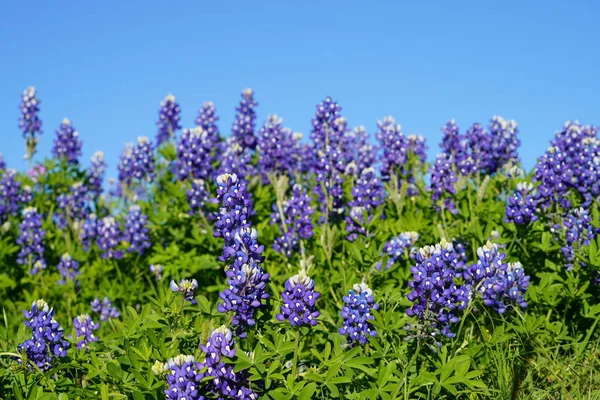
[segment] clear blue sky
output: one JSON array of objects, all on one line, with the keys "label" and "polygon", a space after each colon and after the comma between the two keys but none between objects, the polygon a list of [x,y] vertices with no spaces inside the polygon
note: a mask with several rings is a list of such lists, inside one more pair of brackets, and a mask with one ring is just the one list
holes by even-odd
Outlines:
[{"label": "clear blue sky", "polygon": [[519,122],[522,144],[520,152],[525,168],[531,168],[558,128],[569,118],[600,125],[600,58],[599,3],[594,1],[427,2],[405,1],[253,1],[111,2],[13,1],[0,4],[0,150],[11,167],[25,169],[23,140],[17,125],[20,94],[29,85],[37,87],[42,104],[43,133],[38,157],[48,155],[60,120],[67,116],[79,131],[84,142],[84,166],[94,150],[106,151],[110,177],[116,175],[116,164],[123,145],[141,135],[155,138],[158,103],[171,91],[181,104],[183,126],[192,126],[199,106],[208,99],[215,102],[220,118],[220,131],[228,133],[242,88],[255,88],[260,125],[270,113],[282,116],[286,125],[308,135],[315,105],[328,94],[338,101],[352,126],[363,124],[373,134],[377,120],[392,114],[408,133],[421,133],[428,139],[430,160],[439,150],[440,128],[448,119],[455,118],[462,130],[475,121],[486,123],[495,113]]}]

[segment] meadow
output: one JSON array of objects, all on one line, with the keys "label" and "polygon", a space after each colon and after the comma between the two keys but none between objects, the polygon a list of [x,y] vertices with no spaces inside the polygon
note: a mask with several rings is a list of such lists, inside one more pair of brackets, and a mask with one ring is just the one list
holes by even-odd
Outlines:
[{"label": "meadow", "polygon": [[[156,132],[124,145],[116,179],[108,180],[104,154],[99,151],[86,161],[80,156],[86,133],[76,131],[76,121],[42,121],[43,104],[35,87],[23,91],[12,141],[22,135],[30,168],[19,172],[0,160],[0,399],[277,399],[600,399],[599,250],[600,141],[596,127],[571,120],[564,123],[530,172],[520,168],[519,129],[516,122],[496,115],[484,123],[440,121],[443,143],[427,143],[423,136],[404,133],[400,124],[390,115],[367,127],[350,127],[341,106],[328,96],[316,105],[310,133],[301,138],[276,115],[257,122],[258,103],[251,89],[242,91],[232,128],[221,127],[214,103],[201,104],[196,121],[181,121],[178,100],[170,94],[159,105]],[[40,139],[53,141],[51,154],[43,156],[37,152]],[[430,163],[426,155],[439,153]]]}]

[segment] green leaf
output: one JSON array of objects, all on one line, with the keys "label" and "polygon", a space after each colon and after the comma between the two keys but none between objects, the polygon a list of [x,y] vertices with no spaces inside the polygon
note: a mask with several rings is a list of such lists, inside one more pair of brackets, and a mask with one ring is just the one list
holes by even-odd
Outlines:
[{"label": "green leaf", "polygon": [[313,382],[311,382],[306,385],[302,390],[298,396],[298,400],[307,400],[311,399],[313,395],[316,390],[317,385]]}]

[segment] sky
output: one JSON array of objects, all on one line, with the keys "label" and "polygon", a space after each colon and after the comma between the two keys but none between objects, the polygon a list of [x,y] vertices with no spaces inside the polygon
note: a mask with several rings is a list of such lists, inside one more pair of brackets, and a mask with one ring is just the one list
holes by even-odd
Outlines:
[{"label": "sky", "polygon": [[439,151],[440,129],[447,120],[455,119],[463,131],[476,121],[486,125],[494,114],[519,122],[523,167],[529,171],[565,121],[577,119],[586,124],[600,124],[600,33],[598,29],[599,1],[506,1],[502,2],[438,1],[194,1],[162,2],[148,0],[121,2],[12,1],[0,3],[0,150],[10,168],[25,169],[24,142],[18,126],[20,93],[28,86],[36,86],[40,100],[43,129],[37,159],[49,156],[55,132],[64,117],[69,118],[83,140],[83,166],[97,149],[105,152],[110,176],[115,177],[119,156],[126,142],[134,142],[138,136],[155,137],[159,103],[171,92],[182,107],[182,126],[191,128],[202,103],[209,100],[216,104],[221,132],[228,136],[242,89],[253,88],[258,102],[258,127],[273,113],[283,118],[285,125],[308,136],[316,105],[328,95],[338,102],[351,126],[364,125],[374,137],[377,121],[392,114],[407,134],[421,134],[427,138],[430,161]]}]

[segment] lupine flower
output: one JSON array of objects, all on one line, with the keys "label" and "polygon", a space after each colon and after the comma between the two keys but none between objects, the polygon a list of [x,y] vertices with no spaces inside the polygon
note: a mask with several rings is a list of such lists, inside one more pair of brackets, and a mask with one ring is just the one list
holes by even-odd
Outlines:
[{"label": "lupine flower", "polygon": [[297,142],[291,129],[283,127],[283,120],[276,115],[270,115],[258,133],[257,145],[256,149],[259,156],[259,167],[265,181],[267,181],[267,173],[276,173],[284,175],[290,175],[297,167],[298,157],[296,153],[298,148]]},{"label": "lupine flower", "polygon": [[149,266],[149,268],[150,272],[154,275],[157,280],[161,280],[162,278],[163,266],[159,264],[153,264]]},{"label": "lupine flower", "polygon": [[74,222],[84,218],[86,214],[86,202],[88,198],[88,187],[81,182],[77,182],[72,184],[68,193],[64,193],[59,195],[56,200],[58,208],[57,219],[57,224],[60,229],[64,229],[66,226],[68,221]]},{"label": "lupine flower", "polygon": [[365,127],[361,125],[353,129],[353,141],[350,151],[352,151],[351,159],[345,172],[355,175],[368,168],[373,168],[376,161],[377,152],[376,148],[372,145]]},{"label": "lupine flower", "polygon": [[505,263],[505,254],[500,252],[497,244],[488,241],[485,245],[477,249],[478,260],[476,264],[472,264],[466,268],[463,274],[466,282],[472,287],[474,292],[481,294],[485,305],[493,308],[500,314],[517,305],[524,308],[528,306],[524,300],[524,296],[529,284],[529,276],[525,275],[522,267],[520,263]]},{"label": "lupine flower", "polygon": [[99,323],[94,323],[90,316],[87,314],[83,314],[74,318],[73,325],[76,330],[76,337],[80,339],[77,343],[77,349],[88,348],[88,344],[94,342],[98,341],[99,337],[95,336],[93,332],[98,329],[99,329],[100,325]]},{"label": "lupine flower", "polygon": [[201,387],[207,383],[200,383],[206,375],[200,371],[205,367],[200,363],[195,361],[194,357],[190,355],[180,355],[176,357],[169,359],[165,367],[167,374],[167,383],[169,387],[163,391],[166,399],[181,400],[205,400],[204,392],[200,391]]},{"label": "lupine flower", "polygon": [[188,178],[199,179],[209,179],[213,171],[213,149],[216,144],[214,138],[210,136],[208,132],[198,125],[197,127],[190,129],[184,129],[177,146],[177,160],[175,166],[176,174],[181,181]]},{"label": "lupine flower", "polygon": [[[391,239],[384,245],[382,253],[388,256],[388,261],[384,269],[387,270],[395,263],[402,259],[406,259],[414,255],[416,258],[416,248],[414,246],[419,238],[419,234],[416,232],[404,232],[399,235]],[[380,261],[375,265],[376,269],[381,270],[382,262]]]},{"label": "lupine flower", "polygon": [[33,196],[32,189],[30,186],[26,185],[25,186],[24,185],[19,193],[18,191],[17,198],[17,203],[20,205],[24,205],[29,203],[33,200]]},{"label": "lupine flower", "polygon": [[[283,214],[283,219],[279,212],[277,205],[273,203],[273,212],[271,215],[271,224],[280,224],[283,235],[276,238],[273,247],[274,250],[288,257],[299,250],[300,246],[299,240],[311,238],[314,234],[313,229],[312,216],[315,212],[311,205],[311,197],[301,185],[294,184],[291,197],[285,200],[282,206]],[[285,222],[285,229],[282,223]]]},{"label": "lupine flower", "polygon": [[538,187],[539,197],[539,205],[545,209],[555,203],[559,203],[565,208],[570,208],[570,203],[567,198],[566,194],[569,190],[569,186],[568,182],[571,181],[571,172],[567,165],[567,159],[565,154],[557,147],[550,147],[542,157],[538,161],[535,168],[534,180],[540,183]]},{"label": "lupine flower", "polygon": [[235,255],[233,248],[235,235],[239,229],[250,227],[251,223],[248,217],[253,213],[252,204],[252,200],[244,182],[238,179],[237,174],[222,174],[217,177],[217,197],[216,201],[221,205],[219,211],[215,213],[216,220],[214,234],[215,237],[222,237],[225,241],[223,253],[218,259],[225,262]]},{"label": "lupine flower", "polygon": [[448,121],[445,125],[441,130],[443,133],[443,137],[442,142],[440,146],[443,152],[450,156],[453,156],[457,160],[459,160],[464,152],[464,149],[462,141],[463,139],[460,133],[459,128],[456,123],[457,122],[453,119]]},{"label": "lupine flower", "polygon": [[157,123],[158,128],[157,139],[157,146],[160,146],[163,142],[168,140],[175,135],[176,131],[182,127],[179,125],[180,117],[180,109],[179,105],[176,101],[175,96],[168,94],[160,104],[159,115],[159,119]]},{"label": "lupine flower", "polygon": [[120,318],[120,312],[113,306],[108,297],[104,297],[104,299],[100,302],[99,298],[95,298],[90,304],[93,312],[100,314],[100,321],[108,321],[109,318]]},{"label": "lupine flower", "polygon": [[115,259],[119,259],[123,257],[123,251],[117,249],[122,237],[119,226],[113,217],[105,217],[97,223],[97,228],[96,243],[101,252],[101,258]]},{"label": "lupine flower", "polygon": [[[420,249],[416,257],[417,264],[410,269],[412,276],[409,286],[412,290],[407,297],[415,304],[405,312],[409,316],[419,319],[414,336],[420,339],[425,338],[432,338],[437,346],[442,345],[435,339],[440,333],[450,338],[456,336],[451,330],[451,325],[459,321],[458,313],[468,306],[470,295],[468,287],[461,285],[454,281],[462,275],[463,263],[454,249],[452,244],[443,239],[440,243],[433,246],[426,246]],[[413,329],[410,325],[406,328]]]},{"label": "lupine flower", "polygon": [[209,194],[207,190],[205,185],[205,181],[201,179],[194,179],[191,183],[191,188],[187,190],[186,194],[190,208],[190,216],[199,213],[204,214],[203,210],[205,206],[209,200]]},{"label": "lupine flower", "polygon": [[492,119],[489,127],[491,139],[491,144],[490,148],[492,165],[490,173],[492,173],[497,171],[508,162],[518,162],[518,155],[517,151],[521,141],[517,137],[518,132],[517,123],[513,120],[506,120],[500,116],[494,116]]},{"label": "lupine flower", "polygon": [[253,96],[253,89],[244,89],[241,94],[242,99],[236,109],[237,113],[233,124],[232,131],[233,136],[240,146],[254,150],[256,147],[255,126],[256,120],[256,113],[255,109],[258,105]]},{"label": "lupine flower", "polygon": [[77,277],[79,274],[79,265],[78,261],[74,260],[69,253],[64,253],[61,257],[60,261],[57,265],[57,269],[61,276],[61,279],[57,282],[60,286],[64,284],[69,280],[76,281]]},{"label": "lupine flower", "polygon": [[456,189],[455,184],[458,179],[454,170],[452,160],[446,154],[442,153],[437,155],[437,157],[432,169],[431,176],[431,183],[430,188],[432,192],[432,199],[435,205],[433,206],[439,211],[445,209],[449,210],[453,214],[459,213],[457,209],[456,209],[453,197],[456,193]]},{"label": "lupine flower", "polygon": [[251,164],[252,160],[252,152],[249,148],[241,146],[233,136],[225,141],[220,143],[219,156],[219,166],[216,172],[216,176],[228,173],[235,173],[240,179],[244,179],[254,173],[255,171],[254,165]]},{"label": "lupine flower", "polygon": [[218,398],[227,399],[252,400],[259,398],[248,386],[248,375],[247,371],[234,372],[233,366],[224,362],[223,357],[231,359],[235,357],[236,351],[232,333],[226,326],[222,326],[212,332],[208,340],[206,345],[199,345],[206,356],[202,367],[206,367],[205,377],[214,377],[205,383],[207,384],[206,391]]},{"label": "lupine flower", "polygon": [[197,302],[194,297],[195,292],[198,286],[196,279],[189,280],[187,279],[182,279],[178,285],[173,279],[170,283],[170,287],[173,292],[179,292],[183,295],[185,300],[189,301],[192,304],[196,306]]},{"label": "lupine flower", "polygon": [[269,279],[269,275],[263,271],[260,264],[265,259],[261,256],[265,248],[257,243],[257,231],[252,228],[241,228],[235,232],[234,241],[227,251],[233,253],[233,264],[229,266],[226,272],[228,287],[219,296],[221,300],[217,305],[218,312],[233,312],[232,326],[237,327],[237,334],[241,337],[246,337],[245,328],[255,326],[254,314],[256,310],[263,307],[261,301],[266,299],[270,296],[266,291],[266,285]]},{"label": "lupine flower", "polygon": [[210,138],[215,146],[219,139],[219,132],[218,127],[216,123],[219,119],[216,113],[216,108],[212,102],[205,102],[202,106],[198,113],[198,116],[196,120],[196,125],[200,127],[207,132],[207,136]]},{"label": "lupine flower", "polygon": [[20,182],[16,180],[17,172],[13,169],[7,169],[0,177],[0,222],[5,221],[10,216],[14,216],[17,212],[19,208],[19,194],[21,186]]},{"label": "lupine flower", "polygon": [[[560,241],[565,245],[560,249],[565,257],[566,261],[565,267],[570,271],[574,268],[577,254],[581,252],[583,247],[589,246],[590,242],[595,239],[600,231],[600,229],[593,227],[591,221],[591,217],[589,211],[581,207],[572,210],[564,217],[561,224],[557,224],[553,229],[556,234],[563,234],[565,238]],[[579,261],[581,266],[585,266],[584,262]]]},{"label": "lupine flower", "polygon": [[315,283],[307,274],[306,270],[301,269],[299,273],[288,279],[285,283],[285,289],[282,293],[282,300],[281,313],[276,315],[277,320],[281,321],[288,320],[292,326],[316,325],[320,312],[316,310],[315,303],[321,294],[314,290]]},{"label": "lupine flower", "polygon": [[27,358],[43,371],[50,370],[55,359],[66,357],[67,351],[70,344],[63,339],[63,330],[59,323],[54,319],[54,309],[50,309],[48,305],[42,298],[32,303],[32,307],[31,311],[24,311],[25,321],[25,326],[31,329],[32,333],[32,337],[18,346],[19,351],[25,351]]},{"label": "lupine flower", "polygon": [[370,321],[375,320],[371,310],[379,310],[379,304],[375,302],[372,291],[364,282],[359,284],[354,284],[348,295],[342,298],[345,304],[340,314],[344,321],[342,326],[339,330],[339,334],[347,336],[348,343],[354,345],[359,343],[365,345],[368,341],[369,336],[375,337],[378,334]]},{"label": "lupine flower", "polygon": [[125,220],[125,230],[124,228],[123,238],[129,243],[128,252],[136,252],[141,255],[146,249],[151,247],[151,244],[149,236],[149,229],[147,226],[148,218],[149,217],[142,213],[141,208],[137,205],[133,205],[129,207],[129,212]]},{"label": "lupine flower", "polygon": [[21,246],[20,250],[17,256],[17,262],[22,265],[29,265],[31,268],[30,272],[33,276],[46,267],[46,263],[44,257],[44,247],[43,240],[47,232],[42,229],[42,215],[38,213],[36,208],[32,207],[28,207],[23,210],[23,222],[19,225],[20,231],[20,235],[17,239],[17,243]]},{"label": "lupine flower", "polygon": [[99,196],[102,192],[102,185],[105,171],[107,166],[104,160],[104,153],[100,151],[95,152],[91,158],[91,165],[88,171],[88,175],[89,191],[96,196]]},{"label": "lupine flower", "polygon": [[98,232],[98,221],[96,215],[92,213],[87,218],[82,224],[81,227],[80,236],[84,250],[88,251],[90,244],[96,240]]},{"label": "lupine flower", "polygon": [[539,216],[535,215],[538,207],[538,200],[534,189],[531,183],[522,182],[517,185],[516,192],[508,199],[508,203],[506,207],[506,216],[505,220],[508,222],[513,222],[516,224],[523,224],[525,225],[537,220]]},{"label": "lupine flower", "polygon": [[21,111],[21,116],[19,122],[19,126],[23,132],[23,136],[26,141],[26,152],[25,159],[31,159],[35,153],[37,144],[39,140],[38,136],[39,136],[43,133],[41,128],[42,122],[38,115],[40,102],[37,98],[35,87],[29,87],[23,92],[22,97],[19,107]]},{"label": "lupine flower", "polygon": [[65,118],[56,133],[56,137],[54,141],[54,145],[52,151],[53,155],[57,158],[66,160],[69,164],[73,164],[77,165],[79,163],[78,159],[81,155],[82,142],[79,138],[79,133],[74,128],[69,120]]},{"label": "lupine flower", "polygon": [[465,137],[466,147],[466,159],[471,161],[460,169],[465,171],[464,175],[468,175],[479,172],[482,174],[487,174],[492,173],[493,163],[491,150],[492,142],[489,133],[478,123],[474,123],[466,132]]},{"label": "lupine flower", "polygon": [[135,182],[141,182],[146,181],[151,182],[155,176],[155,161],[152,144],[147,137],[139,137],[136,145],[131,144],[127,144],[121,156],[121,160],[118,167],[119,175],[119,180],[122,184],[129,185]]},{"label": "lupine flower", "polygon": [[[346,222],[346,230],[348,233],[347,240],[352,241],[357,239],[359,235],[363,236],[366,235],[366,225],[371,222],[374,210],[384,202],[384,188],[381,180],[377,177],[373,168],[368,168],[362,171],[352,190],[352,195],[353,199],[349,202],[350,212],[345,218]],[[367,216],[366,221],[364,216],[365,212]]]}]

